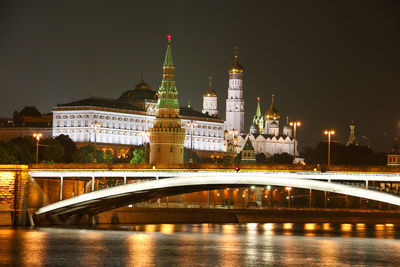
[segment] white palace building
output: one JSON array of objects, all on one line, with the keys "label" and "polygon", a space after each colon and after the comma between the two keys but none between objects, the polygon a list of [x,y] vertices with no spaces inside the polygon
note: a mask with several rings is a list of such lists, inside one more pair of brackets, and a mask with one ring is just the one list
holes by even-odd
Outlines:
[{"label": "white palace building", "polygon": [[[250,139],[256,153],[264,153],[267,157],[277,153],[285,153],[293,154],[293,141],[291,129],[286,125],[281,133],[279,126],[280,116],[274,105],[274,99],[264,118],[261,114],[259,103],[249,133],[244,130],[243,68],[238,62],[238,54],[236,49],[234,62],[229,71],[229,80],[228,97],[226,101],[226,121],[218,117],[217,103],[218,101],[216,92],[212,89],[212,82],[210,76],[209,87],[203,94],[203,106],[202,113],[189,107],[180,107],[181,126],[186,128],[186,136],[184,144],[186,148],[191,148],[191,129],[189,123],[194,122],[193,135],[193,149],[200,151],[219,152],[225,152],[233,149],[229,144],[230,137],[227,131],[236,130],[238,134],[235,149],[238,154],[242,150],[248,139]],[[126,91],[117,99],[92,97],[64,104],[60,104],[53,108],[53,117],[52,136],[56,137],[62,134],[67,135],[75,142],[82,143],[94,142],[96,137],[96,142],[101,146],[111,145],[125,147],[135,145],[139,146],[149,142],[148,130],[153,127],[153,122],[155,118],[155,106],[157,102],[158,94],[145,81],[143,73],[141,81],[133,90]]]}]

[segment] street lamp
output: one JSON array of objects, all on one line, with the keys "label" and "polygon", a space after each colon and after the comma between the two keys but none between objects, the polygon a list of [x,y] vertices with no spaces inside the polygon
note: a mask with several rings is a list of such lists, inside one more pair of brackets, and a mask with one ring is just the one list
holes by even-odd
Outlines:
[{"label": "street lamp", "polygon": [[291,196],[290,193],[292,189],[292,187],[285,187],[285,190],[289,191],[288,192],[288,208],[290,208],[290,200]]},{"label": "street lamp", "polygon": [[234,164],[235,152],[235,141],[237,141],[237,137],[236,136],[238,133],[238,131],[234,129],[230,130],[226,132],[228,136],[231,135],[232,135],[232,163],[234,166],[235,162]]},{"label": "street lamp", "polygon": [[296,164],[296,138],[297,126],[300,126],[301,124],[301,122],[299,121],[292,121],[294,122],[290,122],[290,126],[293,126],[294,132],[293,137],[294,135],[294,143],[293,164]]},{"label": "street lamp", "polygon": [[330,149],[331,135],[334,135],[335,134],[334,130],[330,129],[332,130],[325,130],[324,133],[326,135],[328,135],[328,167],[330,167]]},{"label": "street lamp", "polygon": [[147,163],[147,137],[151,136],[149,135],[151,134],[147,131],[142,131],[141,134],[143,136],[144,140],[144,149],[145,163]]},{"label": "street lamp", "polygon": [[35,138],[36,142],[36,164],[38,164],[38,153],[39,141],[42,136],[42,133],[34,133],[33,136]]},{"label": "street lamp", "polygon": [[190,159],[190,163],[193,163],[193,128],[198,125],[194,122],[192,121],[188,123],[187,126],[190,127],[191,131],[191,146]]},{"label": "street lamp", "polygon": [[93,163],[96,163],[97,162],[96,158],[97,146],[97,128],[101,126],[101,124],[97,122],[95,122],[91,124],[91,127],[94,128],[95,139],[94,154]]}]

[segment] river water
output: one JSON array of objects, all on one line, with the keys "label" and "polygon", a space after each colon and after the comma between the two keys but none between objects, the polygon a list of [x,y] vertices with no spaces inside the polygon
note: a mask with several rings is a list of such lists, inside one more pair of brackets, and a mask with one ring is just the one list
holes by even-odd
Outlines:
[{"label": "river water", "polygon": [[125,225],[101,225],[94,228],[0,228],[0,265],[15,266],[127,266],[295,266],[309,265],[314,266],[398,266],[400,262],[400,227],[395,225],[333,224],[254,224],[189,224]]}]

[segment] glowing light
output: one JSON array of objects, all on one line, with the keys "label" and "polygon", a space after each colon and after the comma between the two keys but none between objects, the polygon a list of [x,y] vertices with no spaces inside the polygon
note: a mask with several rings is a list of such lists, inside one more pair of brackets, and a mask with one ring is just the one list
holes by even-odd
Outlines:
[{"label": "glowing light", "polygon": [[327,231],[331,230],[330,223],[323,223],[323,230]]},{"label": "glowing light", "polygon": [[314,223],[307,223],[304,225],[304,229],[308,231],[312,231],[316,230],[316,224]]},{"label": "glowing light", "polygon": [[283,229],[288,230],[292,229],[293,227],[293,223],[284,223],[283,225]]},{"label": "glowing light", "polygon": [[171,34],[168,34],[167,36],[168,42],[170,42],[172,37]]},{"label": "glowing light", "polygon": [[356,229],[357,231],[364,230],[365,230],[366,227],[364,223],[357,223],[356,225]]},{"label": "glowing light", "polygon": [[35,139],[39,141],[42,136],[42,133],[34,133],[33,136]]},{"label": "glowing light", "polygon": [[237,231],[235,231],[235,227],[232,225],[223,225],[222,228],[222,232],[226,234],[233,234]]},{"label": "glowing light", "polygon": [[260,97],[257,97],[257,100],[260,101]]},{"label": "glowing light", "polygon": [[341,224],[341,231],[345,232],[349,232],[352,231],[352,224]]},{"label": "glowing light", "polygon": [[172,224],[162,224],[160,230],[163,233],[168,234],[172,234],[174,231],[175,226]]},{"label": "glowing light", "polygon": [[376,230],[384,230],[384,225],[382,224],[376,224],[375,227]]},{"label": "glowing light", "polygon": [[267,230],[273,230],[274,228],[274,224],[272,223],[268,223],[264,224],[264,229]]}]

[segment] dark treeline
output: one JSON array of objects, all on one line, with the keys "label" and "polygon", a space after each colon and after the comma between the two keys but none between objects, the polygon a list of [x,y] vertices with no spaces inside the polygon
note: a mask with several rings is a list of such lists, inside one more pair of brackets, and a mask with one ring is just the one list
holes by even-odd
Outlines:
[{"label": "dark treeline", "polygon": [[[61,135],[55,138],[51,138],[40,140],[39,147],[39,163],[88,163],[93,162],[94,152],[94,146],[90,145],[85,146],[78,149],[75,143],[66,135]],[[32,137],[19,137],[10,140],[9,142],[0,142],[0,164],[28,164],[36,162],[36,140]],[[97,150],[96,157],[97,162],[102,163],[108,163],[117,162],[125,159],[115,159],[111,150],[106,150],[108,151]]]},{"label": "dark treeline", "polygon": [[[356,166],[364,165],[386,165],[387,161],[386,153],[382,152],[376,153],[366,146],[347,146],[332,142],[331,145],[331,165],[358,165]],[[302,150],[301,155],[304,159],[306,164],[327,164],[328,158],[328,142],[321,142],[314,148],[310,148],[308,147]]]},{"label": "dark treeline", "polygon": [[[94,160],[94,146],[90,144],[82,147],[78,149],[75,142],[65,135],[61,135],[55,138],[51,138],[40,140],[39,149],[39,163],[92,163]],[[345,146],[333,142],[331,145],[331,165],[386,165],[386,154],[382,152],[378,153],[374,153],[371,149],[365,146]],[[6,142],[0,142],[0,164],[28,164],[36,162],[36,140],[32,137],[19,137]],[[126,155],[118,157],[110,150],[104,150],[98,149],[96,152],[96,159],[97,163],[143,163],[149,160],[149,155],[150,147],[148,143],[145,156],[143,147],[131,147]],[[300,156],[304,158],[306,164],[327,164],[327,158],[328,148],[327,143],[321,142],[314,148],[306,148],[301,152]],[[256,160],[257,164],[291,164],[293,161],[293,156],[286,153],[271,155],[273,156],[267,158],[264,154],[256,154]],[[227,155],[217,158],[200,158],[194,150],[192,155],[194,163],[224,163],[228,164],[232,163],[232,155]],[[190,162],[190,149],[184,148],[184,163]],[[239,164],[241,160],[241,152],[235,156],[235,163]]]}]

